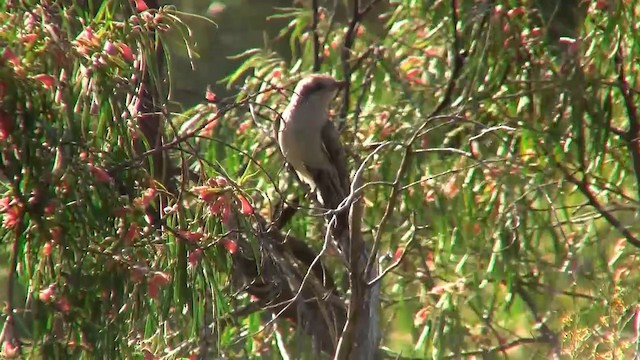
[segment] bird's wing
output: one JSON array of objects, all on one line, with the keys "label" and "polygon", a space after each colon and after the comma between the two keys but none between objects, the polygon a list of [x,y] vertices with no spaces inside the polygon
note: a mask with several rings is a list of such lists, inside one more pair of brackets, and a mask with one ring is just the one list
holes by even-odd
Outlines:
[{"label": "bird's wing", "polygon": [[[331,121],[327,121],[321,130],[321,136],[322,150],[330,165],[328,168],[314,169],[307,167],[315,183],[324,207],[331,209],[337,209],[349,193],[350,185],[345,153],[340,141],[338,132]],[[346,249],[346,241],[343,235],[348,233],[349,226],[348,211],[343,211],[336,215],[335,227],[333,231],[334,237],[339,244],[339,248]]]},{"label": "bird's wing", "polygon": [[322,162],[325,166],[319,167],[315,167],[308,164],[304,164],[322,198],[322,202],[325,207],[333,209],[337,208],[344,198],[348,195],[349,187],[349,178],[346,165],[346,157],[340,141],[338,132],[331,122],[328,120],[321,130],[321,139],[322,152],[321,156],[325,158]]},{"label": "bird's wing", "polygon": [[327,121],[323,127],[321,133],[322,144],[325,152],[331,164],[335,167],[343,197],[346,197],[349,191],[350,183],[349,173],[347,169],[346,156],[344,150],[340,141],[339,134],[332,121]]}]

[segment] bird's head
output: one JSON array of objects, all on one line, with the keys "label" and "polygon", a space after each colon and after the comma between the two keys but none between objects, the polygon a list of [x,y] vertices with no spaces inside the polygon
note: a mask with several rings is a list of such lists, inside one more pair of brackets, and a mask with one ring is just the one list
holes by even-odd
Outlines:
[{"label": "bird's head", "polygon": [[319,109],[324,109],[328,110],[330,104],[339,89],[343,88],[345,85],[345,81],[339,81],[328,75],[313,74],[306,77],[299,81],[294,90],[294,94],[292,100],[301,105],[303,104],[312,107]]}]

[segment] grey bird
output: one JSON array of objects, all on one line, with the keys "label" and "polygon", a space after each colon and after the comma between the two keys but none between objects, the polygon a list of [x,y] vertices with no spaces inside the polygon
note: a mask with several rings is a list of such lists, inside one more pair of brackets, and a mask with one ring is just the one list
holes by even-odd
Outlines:
[{"label": "grey bird", "polygon": [[321,201],[326,208],[335,209],[348,194],[349,190],[349,178],[344,151],[340,142],[338,132],[329,118],[329,107],[338,90],[344,86],[345,82],[337,80],[330,76],[314,74],[306,77],[299,81],[295,88],[290,101],[282,115],[282,121],[278,126],[278,142],[285,159],[293,168],[304,182],[310,185],[311,189],[320,193]]}]

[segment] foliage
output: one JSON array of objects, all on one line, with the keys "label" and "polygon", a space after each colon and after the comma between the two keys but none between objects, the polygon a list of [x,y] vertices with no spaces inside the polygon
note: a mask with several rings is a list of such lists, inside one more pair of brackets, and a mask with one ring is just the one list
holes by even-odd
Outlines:
[{"label": "foliage", "polygon": [[[0,45],[4,48],[0,68],[0,142],[3,202],[0,250],[10,256],[3,344],[6,356],[19,351],[30,358],[52,353],[59,357],[186,357],[207,351],[232,357],[282,356],[303,357],[309,346],[287,318],[269,322],[247,293],[247,279],[237,278],[238,254],[257,260],[265,255],[259,235],[260,219],[277,219],[284,199],[304,198],[304,189],[282,169],[282,159],[273,140],[273,126],[289,97],[288,90],[302,74],[317,71],[350,81],[347,93],[341,93],[333,111],[354,170],[377,148],[365,164],[363,235],[380,256],[382,294],[381,325],[384,357],[451,358],[490,355],[500,357],[632,357],[640,346],[637,261],[639,241],[637,219],[640,178],[640,119],[637,112],[639,40],[634,15],[640,8],[632,1],[430,1],[353,1],[361,6],[344,20],[330,8],[280,8],[277,17],[291,20],[280,36],[288,39],[294,58],[286,59],[271,49],[252,49],[241,55],[245,62],[227,78],[230,88],[241,88],[233,99],[217,99],[209,92],[206,102],[181,114],[166,114],[163,57],[158,55],[168,31],[181,37],[194,57],[187,29],[171,8],[144,10],[126,2],[106,2],[93,9],[7,2],[0,16]],[[317,251],[323,246],[324,223],[303,199],[284,231],[303,238]],[[162,116],[165,144],[159,146],[143,129],[145,92],[154,92],[155,116]],[[322,256],[340,283],[344,265],[336,255]],[[229,222],[237,220],[246,240],[242,243],[231,235]],[[174,167],[158,155],[166,150]]]}]

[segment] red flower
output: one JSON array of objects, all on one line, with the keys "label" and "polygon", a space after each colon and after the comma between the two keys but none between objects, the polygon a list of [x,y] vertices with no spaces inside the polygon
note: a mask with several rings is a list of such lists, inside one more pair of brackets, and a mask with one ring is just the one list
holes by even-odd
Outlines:
[{"label": "red flower", "polygon": [[427,317],[430,312],[431,308],[430,306],[427,306],[423,308],[419,310],[418,310],[414,318],[414,325],[417,326],[424,324],[427,319]]},{"label": "red flower", "polygon": [[57,302],[56,303],[57,308],[62,312],[65,314],[67,314],[70,312],[71,308],[71,306],[68,300],[65,296],[61,296]]},{"label": "red flower", "polygon": [[219,215],[221,214],[224,207],[227,206],[226,202],[224,198],[225,197],[217,197],[217,198],[209,203],[209,209],[212,215]]},{"label": "red flower", "polygon": [[215,201],[219,198],[219,192],[217,189],[209,187],[210,186],[198,186],[193,188],[192,187],[192,191],[196,193],[201,200],[207,203],[211,203]]},{"label": "red flower", "polygon": [[228,224],[229,221],[231,216],[231,210],[230,206],[228,202],[225,202],[224,207],[223,205],[221,216],[221,220],[224,224]]},{"label": "red flower", "polygon": [[13,229],[21,220],[22,216],[22,212],[21,208],[17,205],[13,205],[4,213],[3,220],[3,227],[7,229]]},{"label": "red flower", "polygon": [[415,68],[408,71],[407,70],[406,76],[408,80],[415,83],[419,83],[419,84],[423,82],[421,78],[422,73],[422,69]]},{"label": "red flower", "polygon": [[53,76],[46,74],[39,74],[33,76],[33,79],[41,82],[45,88],[46,89],[51,89],[54,85],[55,80]]},{"label": "red flower", "polygon": [[141,12],[149,9],[148,5],[146,4],[144,0],[133,0],[135,3],[135,7],[138,12]]},{"label": "red flower", "polygon": [[404,247],[399,247],[395,252],[393,257],[392,259],[392,263],[395,263],[399,261],[404,253],[405,250]]},{"label": "red flower", "polygon": [[190,266],[193,267],[197,266],[197,265],[200,261],[202,257],[202,250],[200,249],[195,249],[190,252],[188,256],[188,261]]},{"label": "red flower", "polygon": [[124,243],[128,245],[129,245],[133,244],[135,240],[139,237],[139,228],[138,224],[134,223],[132,223],[128,229],[126,233],[123,238]]},{"label": "red flower", "polygon": [[145,278],[147,272],[147,268],[140,266],[132,266],[130,270],[130,279],[135,283],[141,283]]},{"label": "red flower", "polygon": [[56,202],[52,200],[53,201],[49,201],[45,206],[43,210],[45,215],[49,216],[54,214],[55,212],[57,203]]},{"label": "red flower", "polygon": [[113,179],[106,170],[101,167],[90,164],[89,165],[89,170],[97,181],[101,183],[109,183],[113,182]]},{"label": "red flower", "polygon": [[455,177],[451,177],[448,182],[444,185],[443,190],[445,196],[450,199],[456,196],[458,193],[460,189],[459,185],[457,184],[457,180]]},{"label": "red flower", "polygon": [[518,8],[514,8],[510,9],[507,13],[507,16],[510,18],[524,14],[526,11],[527,10],[523,7],[516,7]]},{"label": "red flower", "polygon": [[100,41],[95,35],[91,27],[86,27],[76,38],[73,43],[79,49],[77,49],[81,54],[88,51],[87,47],[96,47],[100,45]]},{"label": "red flower", "polygon": [[13,343],[15,342],[8,339],[7,339],[3,341],[2,347],[2,351],[1,353],[8,358],[12,358],[17,357],[19,351],[18,346]]},{"label": "red flower", "polygon": [[20,59],[18,57],[11,49],[7,48],[6,47],[3,53],[3,59],[11,63],[18,69],[21,65]]},{"label": "red flower", "polygon": [[148,294],[151,298],[156,299],[158,298],[159,294],[159,289],[158,285],[153,283],[149,283],[147,288],[148,290]]},{"label": "red flower", "polygon": [[159,294],[159,290],[160,286],[164,286],[170,283],[170,278],[167,274],[160,272],[154,272],[148,282],[148,293],[152,298],[157,299]]},{"label": "red flower", "polygon": [[170,276],[168,274],[161,272],[157,271],[153,273],[149,282],[160,286],[164,286],[169,284],[171,280]]},{"label": "red flower", "polygon": [[10,196],[6,196],[2,198],[0,198],[0,213],[3,213],[9,210],[9,207],[11,203],[11,198]]},{"label": "red flower", "polygon": [[116,217],[124,218],[126,215],[133,212],[130,208],[124,207],[118,207],[112,211],[112,214]]},{"label": "red flower", "polygon": [[237,246],[236,242],[232,240],[227,238],[224,238],[220,240],[220,242],[227,251],[231,254],[235,254],[237,251]]},{"label": "red flower", "polygon": [[540,37],[543,33],[542,29],[540,27],[536,27],[532,29],[531,30],[530,35],[533,37]]},{"label": "red flower", "polygon": [[254,209],[247,199],[242,195],[238,193],[237,198],[241,204],[241,208],[240,212],[244,215],[250,215],[254,213]]},{"label": "red flower", "polygon": [[123,59],[129,62],[134,62],[135,58],[130,47],[127,45],[123,43],[119,43],[115,45],[119,48],[119,49]]},{"label": "red flower", "polygon": [[50,231],[51,240],[56,243],[60,243],[60,240],[62,236],[62,228],[59,226],[55,226],[51,228]]},{"label": "red flower", "polygon": [[43,245],[42,252],[45,257],[46,257],[50,256],[53,250],[53,243],[52,241],[48,241]]},{"label": "red flower", "polygon": [[21,36],[20,40],[28,44],[31,43],[35,42],[35,41],[38,37],[38,35],[34,33],[30,33],[32,34],[28,34]]},{"label": "red flower", "polygon": [[144,360],[156,360],[158,359],[150,350],[146,349],[143,350],[144,356]]},{"label": "red flower", "polygon": [[210,185],[213,186],[224,187],[228,185],[228,182],[226,178],[222,177],[217,177],[217,178],[209,180]]},{"label": "red flower", "polygon": [[187,241],[191,243],[195,243],[200,240],[204,237],[204,234],[200,232],[182,231],[178,231],[178,234]]}]

